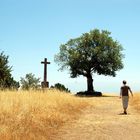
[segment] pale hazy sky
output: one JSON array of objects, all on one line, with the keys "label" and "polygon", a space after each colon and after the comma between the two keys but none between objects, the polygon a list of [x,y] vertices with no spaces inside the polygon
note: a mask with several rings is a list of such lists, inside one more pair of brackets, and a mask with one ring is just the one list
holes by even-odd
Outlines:
[{"label": "pale hazy sky", "polygon": [[115,78],[107,76],[103,76],[93,75],[94,81],[95,90],[100,91],[104,93],[118,93],[121,85],[122,80],[127,80],[133,91],[140,91],[140,72],[139,74],[140,67],[139,63],[140,59],[140,51],[139,47],[140,41],[140,0],[0,0],[0,52],[4,51],[6,55],[9,55],[10,64],[13,68],[12,74],[15,79],[19,81],[21,77],[30,72],[43,79],[43,65],[40,63],[46,56],[51,63],[48,67],[48,80],[51,86],[52,85],[59,82],[63,84],[67,87],[74,92],[82,90],[86,90],[86,79],[82,76],[78,78],[71,79],[68,71],[61,72],[57,70],[60,68],[54,63],[54,55],[58,53],[60,44],[66,43],[69,39],[78,37],[82,34],[96,28],[110,31],[113,38],[121,43],[125,50],[122,52],[125,54],[124,65],[124,69],[118,72]]}]

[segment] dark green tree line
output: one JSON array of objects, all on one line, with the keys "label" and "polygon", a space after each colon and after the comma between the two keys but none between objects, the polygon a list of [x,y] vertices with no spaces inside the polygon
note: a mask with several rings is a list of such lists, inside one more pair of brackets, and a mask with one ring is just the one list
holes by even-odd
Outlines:
[{"label": "dark green tree line", "polygon": [[12,68],[13,67],[9,66],[9,62],[8,60],[9,56],[6,56],[3,51],[2,53],[1,51],[0,56],[0,89],[7,89],[5,88],[13,89],[17,89],[19,86],[19,82],[15,81],[11,74]]},{"label": "dark green tree line", "polygon": [[71,91],[62,84],[58,83],[57,83],[53,86],[51,86],[51,88],[55,88],[61,91],[69,92]]}]

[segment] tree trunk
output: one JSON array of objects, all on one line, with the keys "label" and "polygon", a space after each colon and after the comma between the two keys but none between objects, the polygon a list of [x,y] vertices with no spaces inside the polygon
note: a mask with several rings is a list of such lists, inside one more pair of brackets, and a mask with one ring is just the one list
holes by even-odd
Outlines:
[{"label": "tree trunk", "polygon": [[93,82],[92,75],[90,73],[87,77],[87,91],[89,92],[93,92],[94,90],[93,86]]}]

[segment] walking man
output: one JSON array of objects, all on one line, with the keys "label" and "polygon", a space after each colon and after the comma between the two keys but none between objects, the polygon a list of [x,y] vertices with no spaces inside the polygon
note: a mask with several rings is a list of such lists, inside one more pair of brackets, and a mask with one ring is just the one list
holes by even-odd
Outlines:
[{"label": "walking man", "polygon": [[124,79],[123,84],[123,85],[120,90],[120,98],[122,98],[122,103],[124,111],[124,114],[127,114],[127,111],[129,99],[129,91],[131,94],[133,98],[133,94],[130,87],[125,84],[127,83]]}]

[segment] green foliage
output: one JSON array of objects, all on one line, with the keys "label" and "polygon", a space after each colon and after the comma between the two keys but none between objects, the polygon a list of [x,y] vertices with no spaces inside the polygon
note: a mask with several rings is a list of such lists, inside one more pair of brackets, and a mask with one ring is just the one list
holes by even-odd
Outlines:
[{"label": "green foliage", "polygon": [[60,66],[60,70],[64,70],[65,68],[69,69],[70,73],[70,76],[73,78],[77,77],[81,75],[87,77],[90,82],[89,85],[91,86],[93,80],[92,79],[92,74],[94,73],[112,76],[116,76],[116,71],[117,71],[123,68],[123,64],[122,61],[123,55],[122,53],[123,49],[121,45],[120,45],[118,41],[112,39],[110,35],[111,33],[105,30],[99,31],[101,30],[95,29],[93,30],[92,30],[88,33],[86,33],[79,37],[74,39],[70,39],[66,44],[62,44],[60,47],[60,52],[56,55],[55,56],[55,62]]},{"label": "green foliage", "polygon": [[34,74],[30,73],[28,74],[26,74],[25,78],[23,78],[21,77],[20,81],[21,85],[21,89],[26,90],[34,89],[32,90],[37,89],[41,86],[40,85],[39,82],[40,84],[40,78],[36,78]]},{"label": "green foliage", "polygon": [[13,68],[8,65],[9,61],[8,60],[9,56],[6,56],[3,51],[2,53],[1,51],[0,56],[0,88],[3,89],[7,88],[14,89],[16,88],[16,90],[19,86],[19,82],[16,82],[13,78],[11,74],[12,69]]},{"label": "green foliage", "polygon": [[123,56],[121,52],[123,49],[121,45],[116,41],[114,41],[110,35],[111,33],[107,31],[101,31],[101,32],[97,29],[96,29],[84,34],[78,38],[69,40],[67,43],[60,46],[60,52],[55,56],[55,60],[60,66],[61,64],[61,70],[68,67],[71,73],[71,77],[76,77],[80,75],[86,76],[90,71],[90,73],[94,72],[100,74],[115,76],[116,74],[115,72],[123,68],[122,59]]},{"label": "green foliage", "polygon": [[51,86],[51,88],[55,88],[61,91],[69,92],[71,91],[62,84],[58,83],[57,83],[53,86]]}]

